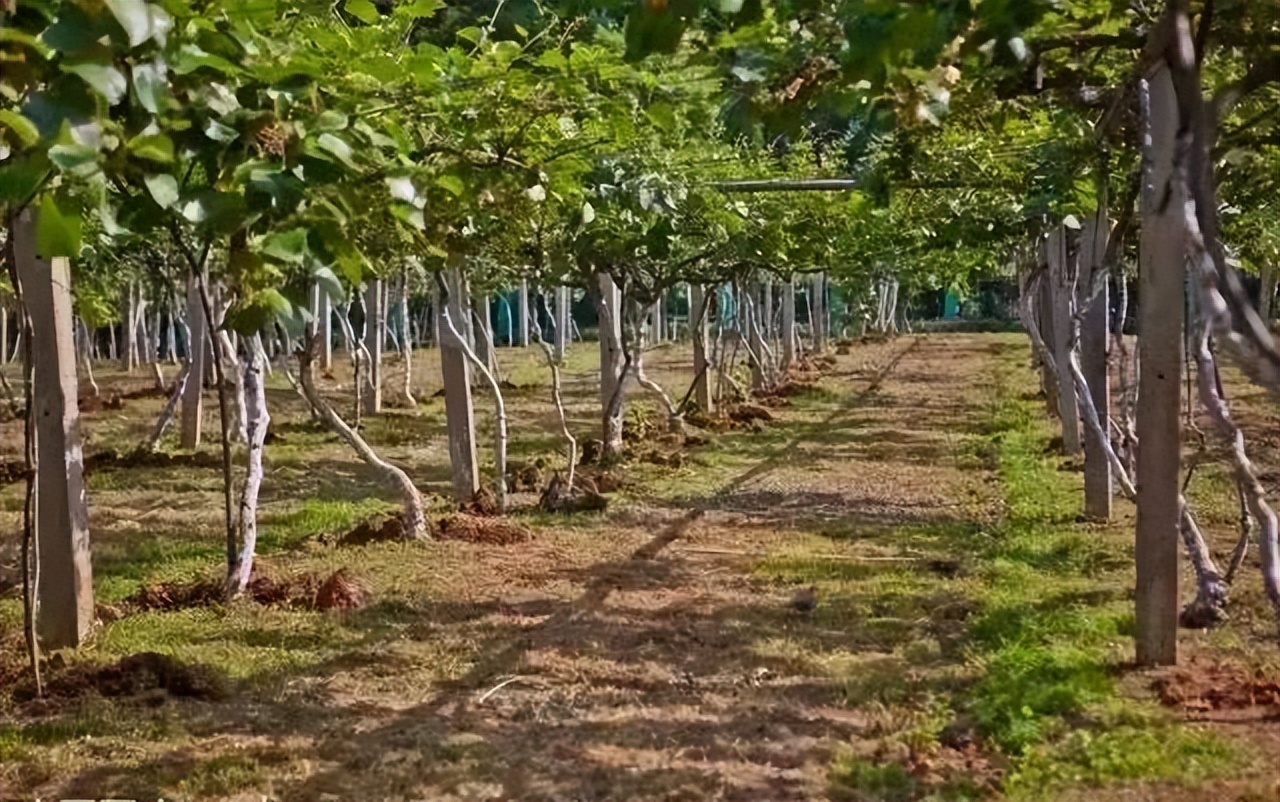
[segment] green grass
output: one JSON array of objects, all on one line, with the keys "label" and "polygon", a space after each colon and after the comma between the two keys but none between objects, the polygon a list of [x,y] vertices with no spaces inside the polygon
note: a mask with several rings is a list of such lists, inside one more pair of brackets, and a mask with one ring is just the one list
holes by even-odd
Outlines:
[{"label": "green grass", "polygon": [[832,798],[854,802],[908,802],[917,798],[918,789],[916,779],[900,764],[893,762],[874,762],[860,758],[846,758],[837,762],[832,778],[833,786]]},{"label": "green grass", "polygon": [[1078,785],[1100,786],[1122,781],[1168,782],[1192,785],[1231,775],[1231,769],[1239,763],[1240,756],[1220,738],[1207,731],[1160,722],[1139,726],[1124,726],[1102,731],[1078,730],[1029,754],[1005,785],[1010,800],[1034,800],[1051,798],[1057,790]]},{"label": "green grass", "polygon": [[[1015,800],[1052,799],[1064,788],[1096,787],[1150,780],[1188,786],[1231,775],[1248,757],[1212,733],[1179,724],[1161,708],[1123,696],[1118,686],[1119,665],[1127,658],[1133,623],[1126,591],[1132,581],[1132,548],[1122,531],[1078,523],[1079,475],[1059,470],[1057,458],[1045,455],[1052,427],[1037,404],[1020,397],[1018,366],[1007,357],[994,364],[985,424],[960,447],[996,470],[1004,512],[998,521],[979,526],[961,521],[902,528],[883,541],[941,556],[962,555],[968,569],[956,579],[814,559],[773,558],[756,567],[762,575],[789,583],[817,584],[833,608],[874,616],[927,619],[939,591],[945,591],[974,611],[952,632],[950,650],[963,661],[959,674],[935,670],[937,652],[921,645],[926,632],[907,633],[894,647],[901,658],[878,675],[860,666],[847,685],[850,705],[882,709],[891,739],[919,749],[937,728],[937,716],[920,718],[921,702],[942,703],[957,718],[971,723],[987,749],[999,752],[1011,767],[1003,787]],[[833,767],[832,783],[854,800],[942,799],[946,789],[924,788],[898,767],[845,758]]]},{"label": "green grass", "polygon": [[311,498],[286,511],[273,511],[260,517],[259,552],[263,554],[296,548],[311,539],[323,535],[341,535],[349,531],[361,522],[380,514],[390,514],[397,511],[395,505],[373,498],[360,501],[330,500]]}]

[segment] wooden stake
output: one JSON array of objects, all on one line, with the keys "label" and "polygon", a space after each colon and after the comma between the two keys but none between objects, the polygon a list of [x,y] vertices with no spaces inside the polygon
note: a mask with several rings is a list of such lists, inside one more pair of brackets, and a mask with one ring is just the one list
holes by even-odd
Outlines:
[{"label": "wooden stake", "polygon": [[1144,153],[1139,280],[1139,395],[1141,403],[1136,426],[1139,443],[1136,471],[1137,494],[1136,559],[1136,659],[1141,665],[1171,665],[1177,662],[1179,481],[1180,477],[1180,384],[1183,356],[1184,277],[1186,256],[1183,188],[1173,175],[1179,115],[1172,79],[1164,64],[1145,85]]},{"label": "wooden stake", "polygon": [[42,258],[36,251],[34,213],[26,208],[15,218],[13,232],[15,261],[31,323],[32,399],[37,442],[36,505],[36,595],[39,613],[37,624],[41,645],[48,649],[79,646],[92,630],[94,618],[92,575],[77,384],[70,269],[66,257]]}]

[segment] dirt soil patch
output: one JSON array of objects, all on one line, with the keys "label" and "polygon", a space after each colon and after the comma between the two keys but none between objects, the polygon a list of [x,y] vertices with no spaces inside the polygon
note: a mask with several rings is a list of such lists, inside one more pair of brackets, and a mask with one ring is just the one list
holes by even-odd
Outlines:
[{"label": "dirt soil patch", "polygon": [[408,534],[404,522],[398,515],[387,518],[380,517],[362,522],[337,540],[339,546],[363,546],[371,543],[388,542],[399,542],[408,539]]},{"label": "dirt soil patch", "polygon": [[136,449],[128,452],[104,451],[90,455],[84,459],[84,471],[88,473],[98,470],[123,469],[146,467],[151,468],[168,468],[185,467],[208,469],[220,469],[222,465],[221,455],[211,451],[204,451],[173,453]]},{"label": "dirt soil patch", "polygon": [[161,690],[171,696],[216,701],[225,699],[231,694],[226,680],[214,670],[201,664],[188,664],[174,657],[153,652],[145,652],[127,656],[112,664],[101,666],[78,664],[53,672],[46,682],[45,691],[47,696],[55,698],[73,698],[93,693],[106,697],[138,696]]},{"label": "dirt soil patch", "polygon": [[1247,710],[1267,707],[1280,717],[1280,676],[1247,671],[1239,666],[1215,663],[1192,663],[1188,665],[1168,670],[1155,678],[1150,685],[1163,705],[1193,712]]},{"label": "dirt soil patch", "polygon": [[504,546],[527,542],[533,539],[533,532],[526,527],[503,517],[491,516],[478,516],[465,513],[456,513],[439,520],[437,524],[438,537],[445,540],[455,540],[478,544]]},{"label": "dirt soil patch", "polygon": [[324,611],[340,609],[349,610],[364,608],[369,603],[372,593],[367,582],[345,568],[341,568],[321,583],[315,594],[314,605],[316,609]]},{"label": "dirt soil patch", "polygon": [[[220,605],[226,602],[225,585],[221,580],[206,579],[192,582],[167,582],[145,586],[124,601],[124,609],[135,611],[161,611]],[[254,570],[245,596],[256,603],[266,606],[310,605],[315,597],[318,583],[317,577],[305,575],[284,578],[267,571]]]}]

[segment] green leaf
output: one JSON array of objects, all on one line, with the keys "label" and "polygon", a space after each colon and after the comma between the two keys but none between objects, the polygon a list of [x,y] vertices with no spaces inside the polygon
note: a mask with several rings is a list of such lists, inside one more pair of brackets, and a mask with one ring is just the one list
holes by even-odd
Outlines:
[{"label": "green leaf", "polygon": [[85,62],[69,64],[64,62],[63,69],[68,72],[77,75],[106,99],[110,105],[115,105],[123,99],[127,91],[127,82],[125,77],[115,66],[91,62]]},{"label": "green leaf", "polygon": [[538,66],[544,67],[562,72],[567,69],[569,62],[562,52],[557,49],[549,49],[540,54],[534,63]]},{"label": "green leaf", "polygon": [[318,285],[322,294],[334,302],[341,303],[346,296],[341,282],[331,268],[323,265],[317,265],[311,272],[312,281]]},{"label": "green leaf", "polygon": [[458,175],[447,173],[437,177],[434,183],[456,197],[460,197],[465,192],[465,185],[463,181]]},{"label": "green leaf", "polygon": [[49,148],[49,159],[64,173],[85,177],[94,174],[98,169],[97,159],[98,151],[92,146],[69,142],[63,142]]},{"label": "green leaf", "polygon": [[347,115],[337,111],[331,110],[326,110],[319,115],[313,126],[314,130],[322,132],[327,131],[336,131],[345,129],[348,125],[349,121]]},{"label": "green leaf", "polygon": [[414,17],[429,17],[433,16],[441,9],[445,7],[445,3],[441,0],[412,0],[414,1],[396,9],[397,14]]},{"label": "green leaf", "polygon": [[80,250],[82,222],[78,214],[63,214],[52,194],[46,194],[42,200],[36,224],[36,245],[38,254],[45,259],[61,256],[71,257],[78,255]]},{"label": "green leaf", "polygon": [[74,53],[89,47],[106,33],[97,19],[91,17],[75,3],[60,3],[58,16],[54,23],[41,34],[41,39],[50,47],[63,53]]},{"label": "green leaf", "polygon": [[349,168],[355,169],[356,166],[352,160],[352,150],[349,144],[337,136],[331,133],[323,133],[316,141],[317,146],[322,150],[333,155]]},{"label": "green leaf", "polygon": [[153,200],[162,208],[168,209],[176,204],[179,198],[179,188],[176,178],[169,174],[151,174],[144,177],[144,183]]},{"label": "green leaf", "polygon": [[158,60],[149,64],[139,64],[134,67],[133,72],[134,89],[139,102],[145,109],[153,114],[158,113],[161,104],[167,95],[168,85],[165,66],[162,61]]},{"label": "green leaf", "polygon": [[152,37],[152,20],[146,0],[106,0],[106,4],[127,35],[130,47],[136,47]]},{"label": "green leaf", "polygon": [[174,147],[172,142],[167,136],[160,134],[144,134],[136,137],[128,143],[127,148],[135,157],[149,161],[167,164],[172,162],[174,158]]},{"label": "green leaf", "polygon": [[257,292],[248,297],[241,297],[225,314],[224,325],[227,329],[243,335],[251,335],[260,331],[270,323],[293,314],[293,304],[277,290],[269,288]]},{"label": "green leaf", "polygon": [[264,238],[259,249],[261,253],[279,261],[291,263],[301,263],[307,253],[307,230],[303,228],[297,228],[291,230],[270,234]]},{"label": "green leaf", "polygon": [[661,102],[656,102],[648,106],[645,110],[645,114],[652,123],[661,130],[665,132],[670,132],[674,130],[676,126],[676,118],[674,108],[669,104]]},{"label": "green leaf", "polygon": [[17,144],[23,147],[29,147],[35,145],[40,140],[40,134],[34,123],[16,111],[9,109],[0,109],[0,126],[8,128]]},{"label": "green leaf", "polygon": [[210,119],[204,130],[205,135],[210,139],[218,142],[227,143],[235,140],[239,135],[238,131],[216,120]]},{"label": "green leaf", "polygon": [[207,52],[195,45],[183,45],[177,53],[171,57],[171,67],[176,74],[185,75],[203,69],[211,70],[221,74],[234,74],[240,72],[240,67],[225,58]]},{"label": "green leaf", "polygon": [[209,231],[229,233],[241,227],[245,220],[247,210],[243,196],[210,189],[205,189],[197,192],[181,206],[181,212],[187,220]]},{"label": "green leaf", "polygon": [[378,22],[379,18],[379,13],[376,6],[369,0],[347,0],[344,7],[347,12],[366,24],[372,25]]},{"label": "green leaf", "polygon": [[49,58],[53,53],[51,47],[36,37],[12,27],[0,27],[0,43],[8,42],[15,43],[31,49],[45,59]]},{"label": "green leaf", "polygon": [[27,153],[18,154],[0,163],[0,206],[7,205],[14,207],[27,205],[48,178],[51,167],[45,153],[32,151]]}]

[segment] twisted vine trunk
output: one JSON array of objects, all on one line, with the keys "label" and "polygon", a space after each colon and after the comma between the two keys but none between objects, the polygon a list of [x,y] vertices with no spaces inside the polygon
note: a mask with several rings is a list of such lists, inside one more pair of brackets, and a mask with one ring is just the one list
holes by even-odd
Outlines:
[{"label": "twisted vine trunk", "polygon": [[175,416],[178,404],[183,396],[191,374],[191,366],[189,361],[182,370],[168,399],[158,418],[150,436],[141,448],[145,451],[155,451]]},{"label": "twisted vine trunk", "polygon": [[[1034,319],[1035,284],[1041,279],[1039,273],[1030,279],[1020,307],[1020,315],[1032,339],[1033,347],[1058,382],[1074,385],[1082,418],[1099,444],[1111,466],[1123,495],[1136,504],[1139,495],[1133,474],[1114,449],[1093,403],[1091,390],[1073,350],[1064,374],[1033,325]],[[1177,520],[1173,528],[1178,530],[1197,578],[1197,596],[1184,613],[1186,619],[1206,626],[1223,619],[1228,593],[1228,586],[1212,555],[1184,497],[1180,493],[1176,499]]]},{"label": "twisted vine trunk", "polygon": [[263,451],[270,418],[267,408],[261,348],[250,347],[248,357],[244,365],[242,382],[246,408],[247,470],[242,490],[239,509],[240,549],[238,558],[228,569],[228,595],[234,597],[244,594],[249,584],[255,555],[257,534],[256,516],[259,493],[263,479]]},{"label": "twisted vine trunk", "polygon": [[576,438],[572,434],[568,425],[566,410],[563,402],[560,369],[560,362],[556,359],[553,346],[543,341],[542,330],[538,320],[538,315],[534,314],[530,319],[530,330],[535,342],[544,354],[552,379],[552,398],[557,412],[561,434],[568,446],[567,487],[568,491],[573,491],[578,451]]},{"label": "twisted vine trunk", "polygon": [[402,518],[407,536],[413,539],[425,540],[430,538],[424,506],[421,495],[407,474],[396,466],[382,459],[356,431],[350,427],[323,397],[314,388],[312,365],[319,349],[317,339],[311,338],[299,352],[300,369],[299,380],[308,402],[317,410],[324,425],[347,443],[355,452],[375,473],[382,483],[397,493],[403,506]]}]

